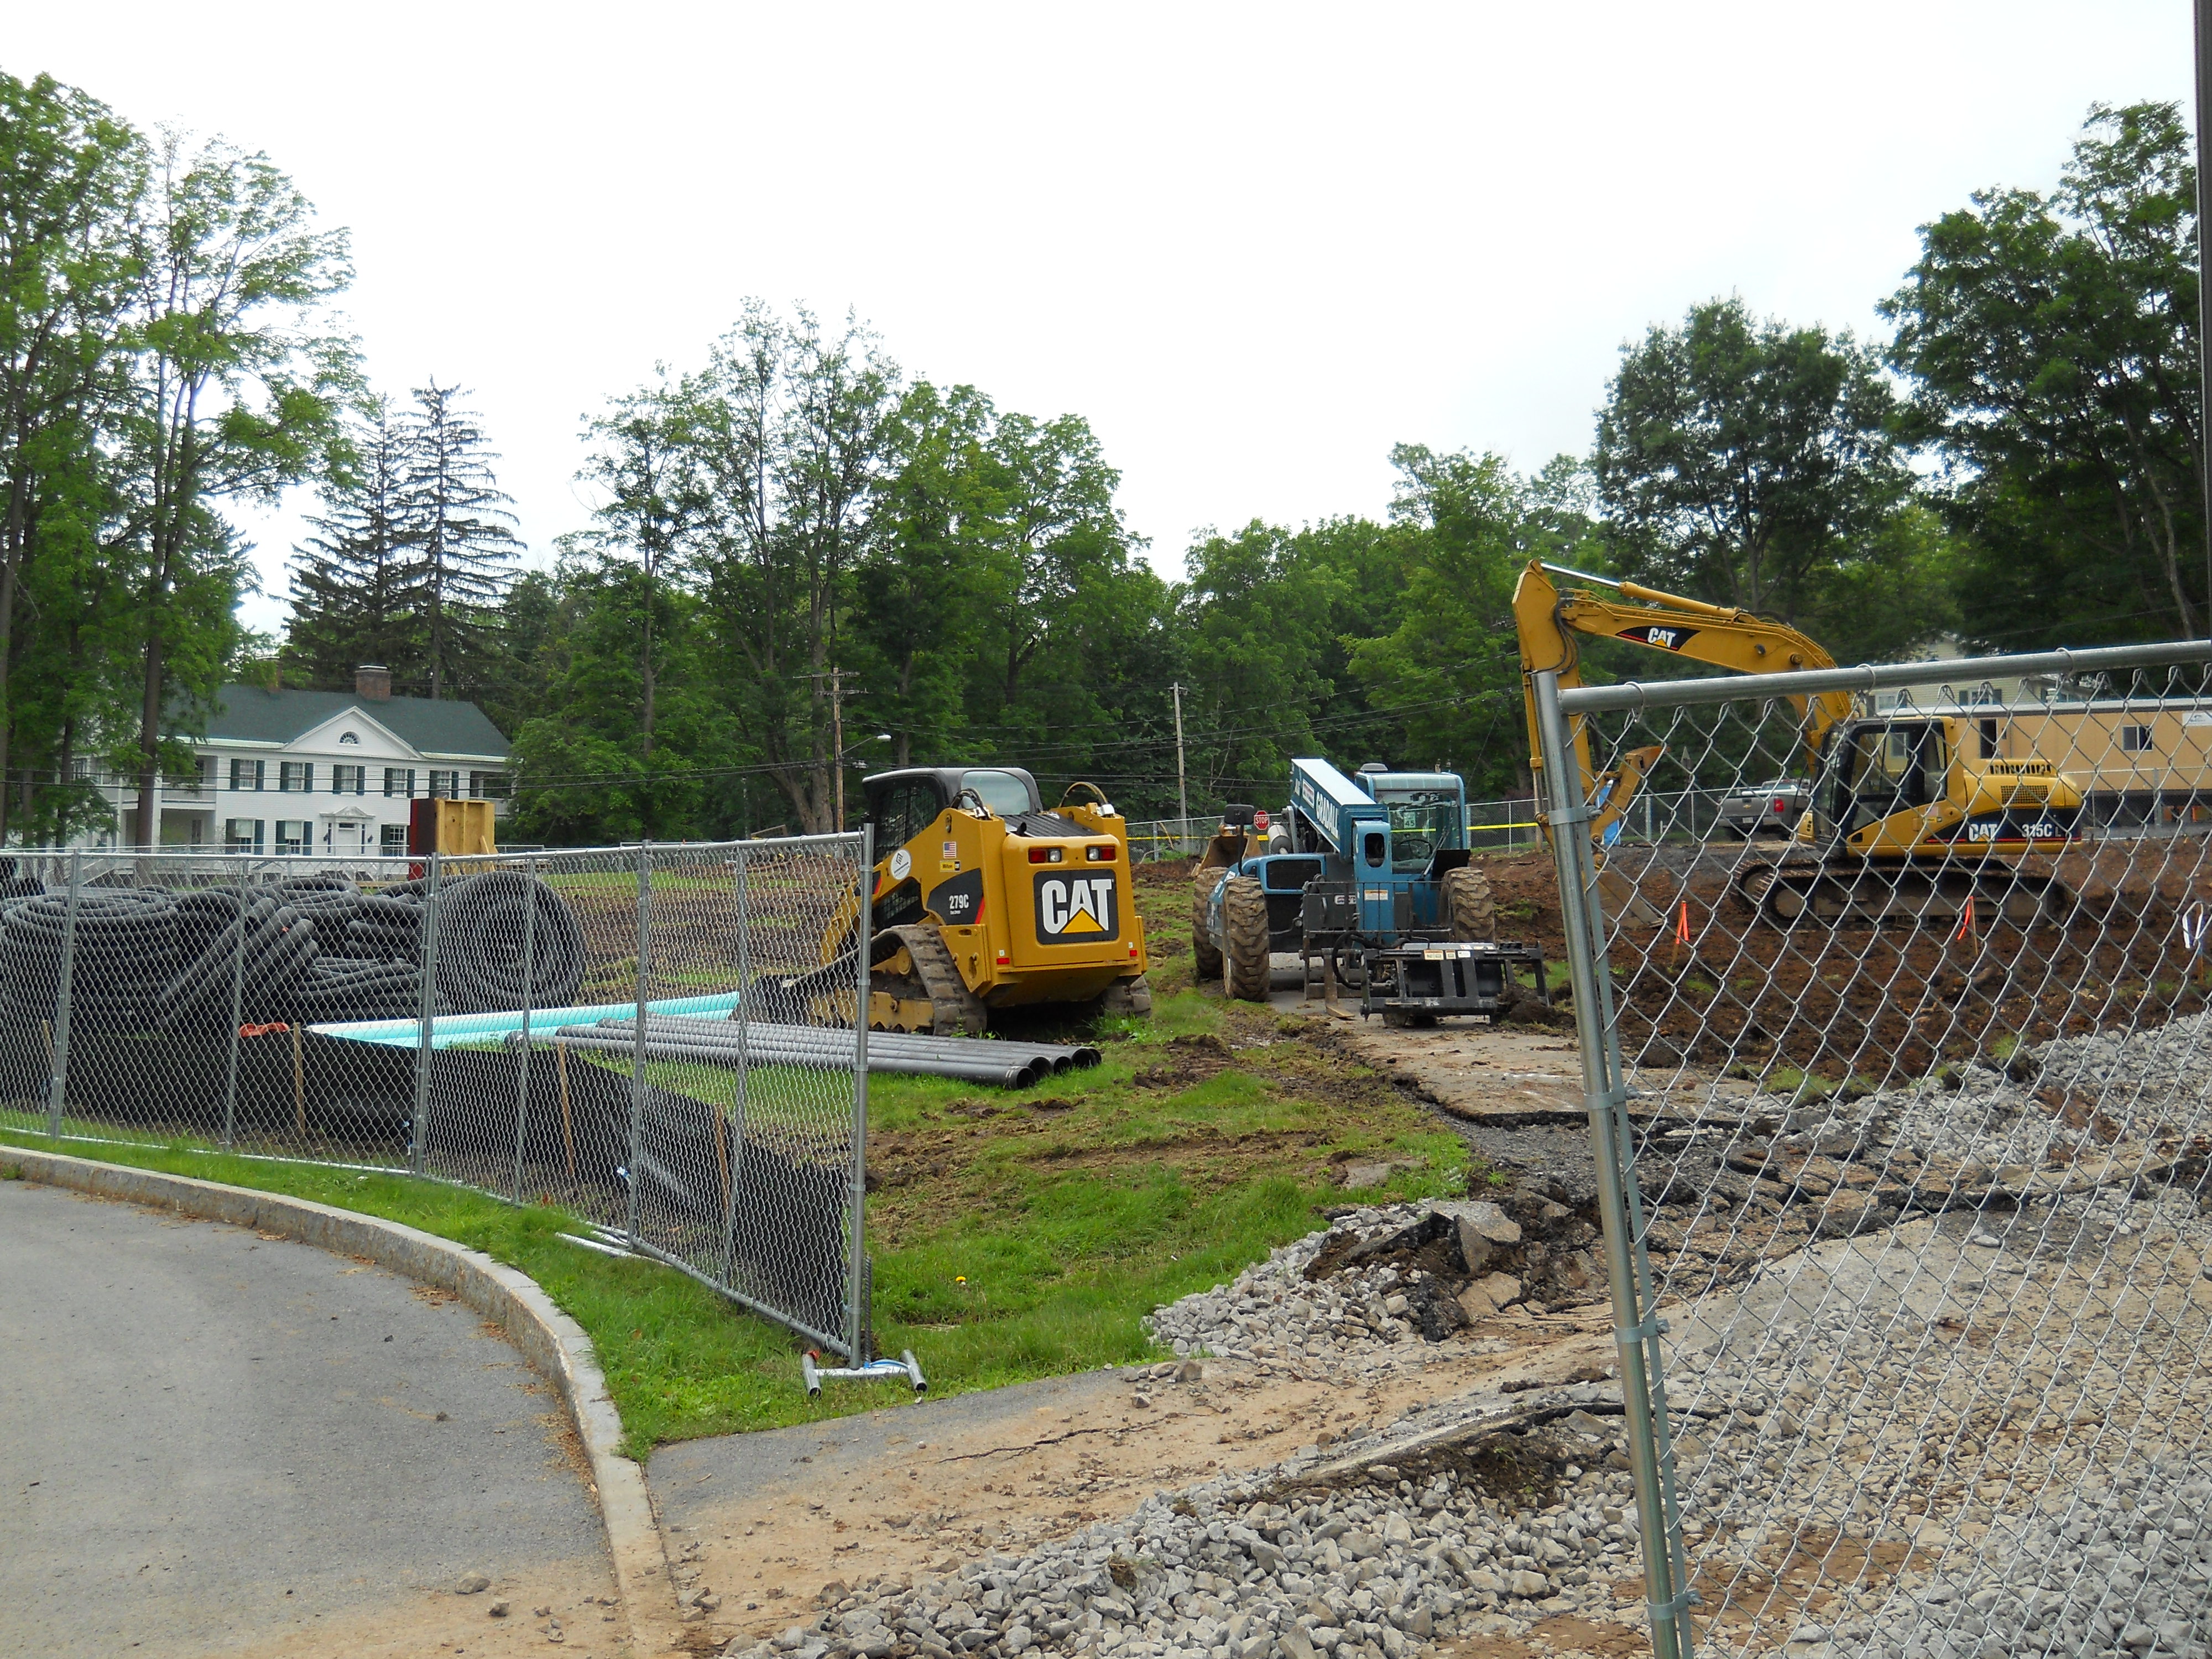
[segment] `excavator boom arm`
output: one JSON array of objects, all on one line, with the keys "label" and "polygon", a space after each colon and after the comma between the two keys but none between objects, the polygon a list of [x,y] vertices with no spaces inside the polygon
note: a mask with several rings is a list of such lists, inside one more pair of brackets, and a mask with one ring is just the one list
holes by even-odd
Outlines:
[{"label": "excavator boom arm", "polygon": [[[1562,690],[1580,685],[1578,635],[1610,638],[1749,674],[1832,667],[1834,660],[1818,643],[1785,623],[1643,586],[1532,561],[1518,580],[1513,600],[1524,679],[1524,707],[1530,744],[1532,776],[1540,780],[1543,761],[1533,689],[1534,672],[1556,670]],[[1656,744],[1625,754],[1619,768],[1601,776],[1594,769],[1586,732],[1577,724],[1573,738],[1586,799],[1597,806],[1591,831],[1602,841],[1622,816],[1662,750]],[[1810,750],[1817,753],[1830,728],[1852,713],[1850,693],[1790,696]],[[1556,575],[1598,585],[1620,595],[1618,600],[1581,588],[1561,592],[1551,579]]]}]

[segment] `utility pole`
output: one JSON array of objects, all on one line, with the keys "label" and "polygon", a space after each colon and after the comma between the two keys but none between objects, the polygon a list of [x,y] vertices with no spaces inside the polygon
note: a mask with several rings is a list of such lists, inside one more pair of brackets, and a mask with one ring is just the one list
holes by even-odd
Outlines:
[{"label": "utility pole", "polygon": [[843,772],[844,760],[842,737],[842,700],[845,679],[857,672],[834,668],[825,671],[812,671],[805,676],[817,684],[825,679],[829,682],[832,714],[833,791],[836,830],[841,834],[845,827],[845,789]]},{"label": "utility pole", "polygon": [[2212,260],[2205,258],[2208,245],[2207,213],[2208,192],[2212,192],[2212,134],[2208,134],[2208,114],[2212,114],[2212,0],[2193,0],[2197,99],[2197,234],[2199,260],[2200,446],[2199,459],[2206,542],[2207,605],[2207,637],[2212,638]]},{"label": "utility pole", "polygon": [[[1171,685],[1174,700],[1177,759],[1179,815],[1179,842],[1188,833],[1188,818],[1183,732],[1181,703],[1182,687],[1178,682]],[[2199,0],[2200,5],[2212,4],[2212,0]]]}]

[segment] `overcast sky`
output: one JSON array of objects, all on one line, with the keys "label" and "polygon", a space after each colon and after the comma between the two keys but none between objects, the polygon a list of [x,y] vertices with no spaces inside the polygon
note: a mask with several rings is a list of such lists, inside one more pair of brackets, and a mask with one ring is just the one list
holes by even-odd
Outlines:
[{"label": "overcast sky", "polygon": [[[1587,444],[1620,343],[1698,300],[1735,290],[1757,312],[1866,331],[1916,253],[1915,227],[1987,185],[2051,183],[2090,102],[2191,97],[2188,0],[1861,0],[1856,4],[1042,6],[221,4],[11,8],[0,64],[80,84],[143,126],[168,121],[265,151],[353,240],[358,279],[344,305],[378,386],[399,392],[431,376],[471,389],[535,558],[590,512],[575,473],[580,417],[665,362],[690,367],[750,294],[869,319],[910,372],[981,386],[1006,410],[1086,416],[1121,471],[1127,517],[1170,576],[1195,528],[1382,510],[1395,441],[1499,451],[1526,468]],[[256,626],[277,627],[295,504],[252,524],[269,592],[247,606]]]}]

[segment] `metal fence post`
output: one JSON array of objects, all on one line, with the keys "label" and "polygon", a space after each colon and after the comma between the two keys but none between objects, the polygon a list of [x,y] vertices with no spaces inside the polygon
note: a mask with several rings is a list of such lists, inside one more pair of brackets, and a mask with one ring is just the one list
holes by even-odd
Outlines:
[{"label": "metal fence post", "polygon": [[82,891],[82,851],[72,851],[64,917],[64,931],[58,972],[49,1086],[49,1133],[58,1139],[62,1133],[71,1033],[72,988],[76,925]]},{"label": "metal fence post", "polygon": [[646,1085],[644,1075],[647,991],[651,873],[649,842],[641,840],[639,845],[635,999],[629,1152],[629,1179],[625,1231],[632,1245],[636,1243],[641,1158],[642,1109]]},{"label": "metal fence post", "polygon": [[[734,1273],[734,1227],[738,1191],[744,1174],[746,1118],[746,1097],[750,1062],[750,1049],[741,1042],[734,1054],[732,1118],[720,1277],[726,1286],[732,1283]],[[738,1006],[732,1013],[744,1032],[750,1033],[750,920],[746,882],[746,850],[741,844],[734,851]]]},{"label": "metal fence post", "polygon": [[873,886],[872,823],[864,823],[859,836],[858,921],[855,930],[855,1031],[852,1147],[848,1206],[851,1238],[848,1287],[848,1341],[853,1364],[865,1365],[872,1356],[866,1352],[867,1282],[864,1236],[870,979]]},{"label": "metal fence post", "polygon": [[538,860],[531,859],[526,867],[524,931],[522,953],[523,1000],[519,1068],[515,1146],[512,1194],[517,1205],[522,1201],[522,1173],[526,1129],[528,1090],[531,1068],[531,1020],[534,1002],[534,926],[537,909]]},{"label": "metal fence post", "polygon": [[1604,1245],[1656,1659],[1690,1659],[1694,1640],[1679,1553],[1679,1529],[1667,1460],[1663,1382],[1656,1344],[1658,1332],[1636,1258],[1642,1249],[1626,1192],[1630,1167],[1626,1153],[1626,1087],[1610,1018],[1611,995],[1599,946],[1593,854],[1584,826],[1591,817],[1559,702],[1556,672],[1542,671],[1533,676],[1550,805],[1548,813],[1597,1177]]},{"label": "metal fence post", "polygon": [[437,1000],[437,899],[441,878],[441,854],[434,850],[427,855],[422,929],[422,954],[411,1134],[411,1167],[417,1175],[426,1173],[429,1085],[434,1049],[433,1035]]},{"label": "metal fence post", "polygon": [[251,864],[243,854],[240,860],[238,907],[228,1033],[222,1147],[228,1151],[234,1146],[243,1001],[243,986],[246,934],[249,924]]}]

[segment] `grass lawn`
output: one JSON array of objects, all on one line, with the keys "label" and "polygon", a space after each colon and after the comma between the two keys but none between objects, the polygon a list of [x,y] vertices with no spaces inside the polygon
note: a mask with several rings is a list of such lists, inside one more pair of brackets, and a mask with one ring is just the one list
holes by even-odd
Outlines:
[{"label": "grass lawn", "polygon": [[[1219,1281],[1319,1224],[1315,1206],[1342,1199],[1334,1171],[1348,1161],[1395,1161],[1402,1166],[1379,1195],[1414,1196],[1460,1189],[1466,1178],[1466,1151],[1454,1134],[1370,1071],[1295,1034],[1295,1023],[1190,986],[1188,887],[1181,878],[1139,879],[1152,957],[1156,1014],[1100,1030],[1104,1063],[1020,1091],[986,1091],[950,1079],[871,1078],[869,1230],[879,1350],[914,1349],[939,1395],[1147,1358],[1153,1352],[1139,1321],[1156,1305]],[[605,1257],[559,1240],[571,1218],[550,1206],[520,1206],[441,1182],[204,1152],[180,1142],[121,1146],[64,1140],[58,1150],[297,1195],[390,1218],[477,1248],[530,1274],[592,1335],[637,1455],[662,1442],[808,1421],[906,1400],[901,1384],[831,1384],[811,1403],[798,1383],[798,1342],[780,1327],[740,1313],[691,1279],[653,1264]],[[0,1128],[0,1145],[51,1146],[43,1133]]]}]

